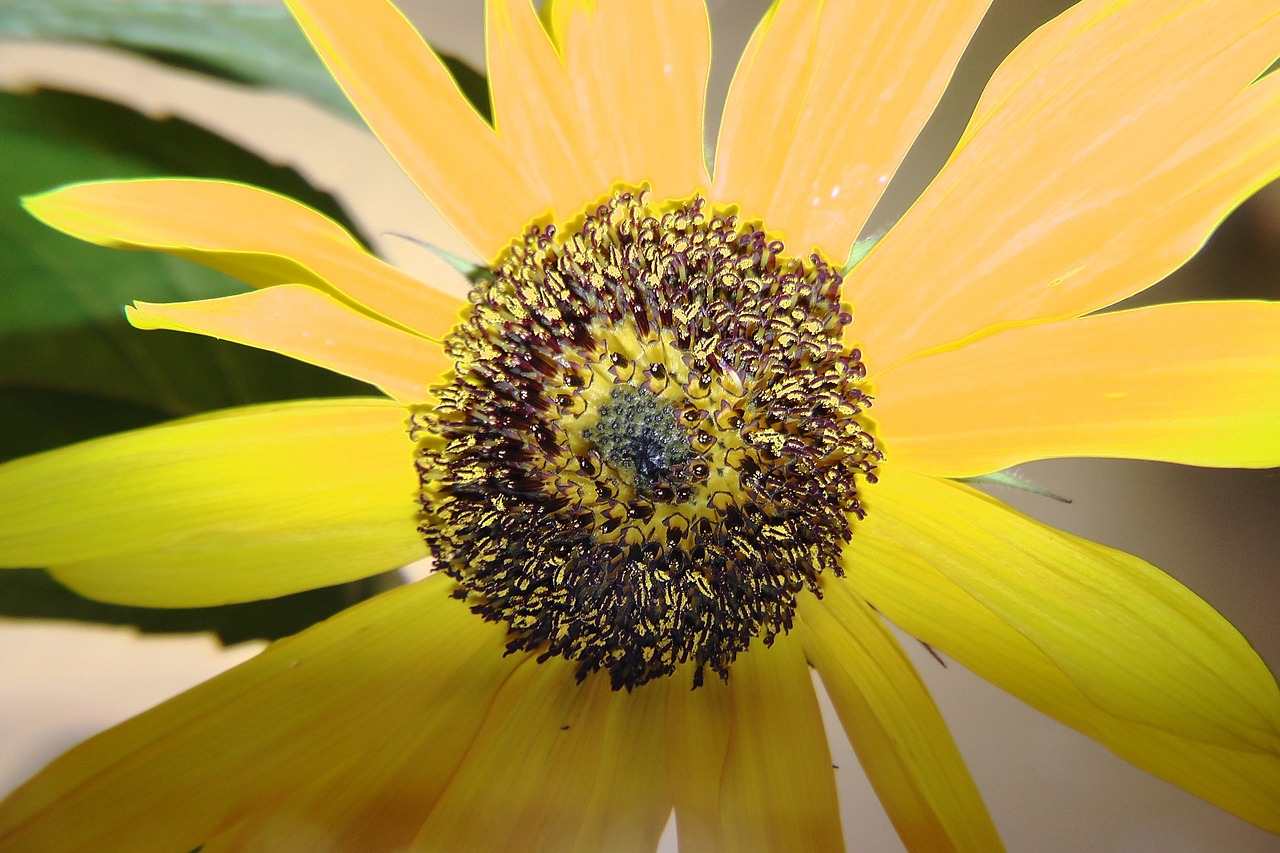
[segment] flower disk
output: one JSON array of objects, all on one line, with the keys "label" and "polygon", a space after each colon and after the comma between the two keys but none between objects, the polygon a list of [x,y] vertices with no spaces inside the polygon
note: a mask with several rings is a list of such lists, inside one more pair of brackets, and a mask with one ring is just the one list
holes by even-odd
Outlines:
[{"label": "flower disk", "polygon": [[472,293],[470,311],[446,342],[456,369],[449,383],[435,389],[439,403],[415,410],[424,535],[439,568],[460,582],[458,593],[479,615],[509,626],[508,648],[576,660],[579,678],[606,668],[615,689],[630,689],[693,661],[695,688],[707,666],[726,679],[731,662],[759,635],[767,643],[791,627],[797,594],[806,588],[818,595],[821,572],[840,574],[840,547],[851,537],[850,517],[862,516],[855,479],[872,481],[879,453],[862,414],[870,402],[858,385],[866,375],[857,350],[845,350],[840,337],[851,316],[839,303],[841,276],[816,254],[806,262],[783,255],[783,245],[731,215],[710,215],[701,199],[655,209],[642,194],[618,193],[564,238],[552,227],[532,227]]}]

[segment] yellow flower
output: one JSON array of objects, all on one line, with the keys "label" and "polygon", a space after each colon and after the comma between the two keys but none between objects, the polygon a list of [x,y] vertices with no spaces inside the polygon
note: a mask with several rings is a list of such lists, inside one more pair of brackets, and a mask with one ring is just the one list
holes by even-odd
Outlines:
[{"label": "yellow flower", "polygon": [[900,222],[842,279],[838,273],[868,215],[938,98],[987,3],[776,3],[755,32],[734,76],[710,174],[703,158],[703,99],[710,49],[705,7],[694,0],[553,2],[541,22],[522,0],[489,0],[486,26],[495,127],[473,113],[432,51],[384,0],[289,0],[297,18],[352,100],[409,175],[488,265],[458,330],[459,302],[373,258],[335,224],[296,203],[243,185],[179,180],[77,185],[28,200],[30,211],[56,228],[103,245],[170,252],[235,274],[259,290],[209,302],[132,307],[135,326],[187,330],[275,350],[374,383],[391,399],[307,401],[231,410],[58,450],[0,467],[0,564],[45,566],[71,587],[103,600],[174,608],[268,597],[381,572],[433,552],[443,572],[374,598],[71,750],[0,805],[0,849],[652,849],[673,808],[682,850],[837,850],[843,843],[828,749],[808,669],[815,667],[893,824],[911,850],[998,850],[997,834],[936,708],[880,616],[1144,768],[1272,831],[1280,831],[1280,689],[1250,646],[1204,602],[1144,561],[1048,528],[956,481],[1031,459],[1098,455],[1247,468],[1280,465],[1280,309],[1262,302],[1180,304],[1096,314],[1183,264],[1231,208],[1280,172],[1280,74],[1258,79],[1274,58],[1280,19],[1271,0],[1087,0],[1036,32],[999,68],[948,164]]}]

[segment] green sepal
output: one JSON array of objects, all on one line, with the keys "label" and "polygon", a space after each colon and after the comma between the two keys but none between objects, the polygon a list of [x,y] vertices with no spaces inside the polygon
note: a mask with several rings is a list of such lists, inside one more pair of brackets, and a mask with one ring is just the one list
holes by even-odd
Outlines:
[{"label": "green sepal", "polygon": [[1003,470],[973,477],[957,478],[958,481],[974,486],[991,485],[1009,488],[1045,497],[1062,503],[1071,504],[1072,500],[1050,491],[1008,470]]},{"label": "green sepal", "polygon": [[429,251],[461,274],[473,285],[480,281],[487,280],[493,277],[493,271],[489,268],[474,262],[462,256],[437,245],[405,233],[397,232],[388,232],[389,236],[393,236],[405,240]]},{"label": "green sepal", "polygon": [[847,275],[859,264],[881,239],[884,235],[873,235],[857,240],[851,247],[844,265],[841,270],[841,275]]}]

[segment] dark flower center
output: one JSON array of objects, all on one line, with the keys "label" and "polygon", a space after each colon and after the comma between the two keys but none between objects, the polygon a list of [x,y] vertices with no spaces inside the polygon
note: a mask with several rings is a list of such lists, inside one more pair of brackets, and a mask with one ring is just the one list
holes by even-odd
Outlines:
[{"label": "dark flower center", "polygon": [[468,314],[446,342],[456,372],[436,391],[439,403],[414,412],[414,434],[419,443],[423,535],[439,567],[459,582],[458,594],[482,617],[507,624],[509,648],[576,660],[579,678],[607,669],[615,689],[631,688],[692,662],[695,687],[708,667],[725,678],[732,662],[758,636],[768,643],[791,626],[798,593],[820,593],[821,573],[841,574],[840,551],[852,534],[850,518],[862,517],[857,480],[873,482],[878,453],[863,413],[870,403],[859,386],[865,375],[858,351],[845,349],[841,334],[851,315],[839,302],[841,276],[816,254],[805,261],[783,255],[783,245],[732,216],[709,215],[701,198],[655,210],[642,195],[619,193],[562,238],[553,227],[534,227],[473,290]]},{"label": "dark flower center", "polygon": [[638,387],[628,384],[615,384],[609,402],[600,407],[598,423],[583,432],[583,437],[598,450],[603,463],[636,488],[638,493],[651,496],[655,489],[669,483],[676,466],[688,460],[692,454],[690,438],[678,424],[674,407],[654,394],[647,386]]}]

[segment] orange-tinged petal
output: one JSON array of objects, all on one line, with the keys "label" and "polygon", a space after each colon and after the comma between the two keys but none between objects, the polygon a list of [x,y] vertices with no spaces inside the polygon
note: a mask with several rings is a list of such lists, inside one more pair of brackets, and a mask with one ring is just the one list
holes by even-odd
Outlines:
[{"label": "orange-tinged petal", "polygon": [[441,575],[382,594],[298,635],[279,641],[246,663],[88,741],[59,758],[0,805],[0,844],[8,851],[95,850],[186,851],[238,827],[243,839],[246,821],[258,824],[258,838],[283,843],[254,849],[305,850],[294,843],[308,827],[338,849],[403,850],[463,756],[493,697],[522,656],[503,657],[503,628],[480,619],[449,595],[453,583]]},{"label": "orange-tinged petal", "polygon": [[1199,465],[1263,468],[1280,465],[1280,302],[1219,302],[1164,305],[1001,331],[963,347],[906,362],[877,379],[874,414],[890,460],[924,473],[949,477],[975,476],[1033,459],[1074,456],[1143,458]]},{"label": "orange-tinged petal", "polygon": [[424,284],[371,255],[338,223],[294,200],[257,188],[231,182],[189,179],[159,179],[82,183],[24,199],[25,208],[44,222],[77,238],[113,248],[160,251],[181,256],[236,277],[255,287],[301,282],[345,298],[414,331],[439,340],[455,323],[462,304],[456,297]]},{"label": "orange-tinged petal", "polygon": [[1003,847],[990,817],[941,716],[914,668],[879,618],[848,584],[837,578],[826,584],[822,602],[808,595],[801,599],[799,628],[807,657],[816,667],[862,765],[908,851],[1000,851]]},{"label": "orange-tinged petal", "polygon": [[1212,0],[1191,2],[1086,0],[1038,31],[1007,59],[993,79],[954,155],[915,205],[847,279],[846,293],[858,310],[848,335],[862,343],[873,372],[884,371],[905,358],[1005,324],[1076,316],[1109,305],[1152,284],[1189,259],[1228,212],[1280,172],[1280,79],[1274,75],[1249,85],[1273,61],[1280,38],[1280,11],[1271,0]]},{"label": "orange-tinged petal", "polygon": [[611,690],[607,676],[598,674],[579,685],[574,676],[576,664],[557,657],[540,664],[531,659],[521,666],[498,694],[468,754],[420,832],[415,848],[433,850],[654,851],[671,807],[663,765],[665,684],[649,684],[630,693]]},{"label": "orange-tinged petal", "polygon": [[706,6],[701,0],[656,0],[641,3],[628,0],[565,0],[551,3],[543,10],[568,71],[568,83],[575,95],[588,136],[591,158],[601,166],[607,186],[620,181],[629,185],[649,183],[655,200],[686,198],[708,186],[704,162],[704,102],[710,63],[711,41]]},{"label": "orange-tinged petal", "polygon": [[725,851],[843,850],[843,840],[832,764],[821,715],[801,641],[794,635],[780,635],[769,649],[757,641],[733,663],[728,686],[731,706],[731,724],[720,791],[720,819]]},{"label": "orange-tinged petal", "polygon": [[227,297],[172,304],[137,303],[126,310],[131,323],[141,329],[166,329],[202,334],[284,354],[373,384],[401,402],[423,402],[430,398],[429,386],[452,366],[439,344],[373,320],[309,286],[282,285]]},{"label": "orange-tinged petal", "polygon": [[586,136],[586,128],[574,100],[568,74],[529,0],[488,0],[485,8],[487,69],[493,103],[495,128],[510,151],[517,152],[528,180],[538,188],[545,208],[553,212],[554,221],[568,220],[609,189],[610,183]]},{"label": "orange-tinged petal", "polygon": [[490,261],[547,206],[536,183],[527,176],[521,153],[508,148],[468,103],[442,62],[389,0],[285,0],[302,28],[358,111],[411,179],[480,256]]},{"label": "orange-tinged petal", "polygon": [[[1280,689],[1264,663],[1233,627],[1202,600],[1168,576],[1138,558],[1047,527],[962,484],[925,477],[889,464],[867,496],[868,516],[855,533],[869,529],[897,541],[907,554],[923,559],[1041,649],[1104,712],[1189,738],[1240,750],[1280,753]],[[854,574],[865,571],[851,556],[849,568]]]},{"label": "orange-tinged petal", "polygon": [[963,50],[989,4],[989,0],[938,3],[927,0],[887,3],[876,0],[850,0],[838,3],[776,2],[758,27],[741,60],[731,86],[716,149],[714,196],[718,201],[739,203],[744,216],[762,219],[770,231],[781,233],[792,251],[802,255],[817,246],[837,265],[841,264],[880,196],[940,97]]},{"label": "orange-tinged petal", "polygon": [[417,482],[403,408],[383,399],[353,399],[283,403],[241,408],[102,438],[0,465],[0,504],[6,508],[0,535],[0,566],[48,566],[57,578],[83,594],[100,600],[145,606],[190,607],[267,598],[369,576],[425,557],[425,547],[417,533]]},{"label": "orange-tinged petal", "polygon": [[[870,494],[868,517],[858,524],[847,552],[848,581],[877,610],[910,633],[1047,714],[1097,740],[1136,765],[1265,828],[1280,832],[1280,751],[1274,743],[1280,690],[1242,637],[1187,590],[1135,558],[1051,530],[961,486],[893,471]],[[1068,648],[1041,627],[1046,616],[1074,608],[1085,632]],[[1167,606],[1174,601],[1198,623],[1172,632]],[[1130,682],[1100,694],[1093,667]],[[1001,582],[1009,587],[1003,597],[988,592]],[[1021,614],[1007,605],[1015,596],[1023,599]],[[1247,734],[1272,746],[1240,743]],[[1196,670],[1184,681],[1174,669]]]}]

